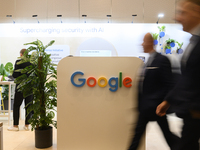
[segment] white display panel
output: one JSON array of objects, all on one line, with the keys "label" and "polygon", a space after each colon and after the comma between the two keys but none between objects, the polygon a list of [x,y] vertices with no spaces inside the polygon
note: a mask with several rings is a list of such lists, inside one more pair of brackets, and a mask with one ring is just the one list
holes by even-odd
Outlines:
[{"label": "white display panel", "polygon": [[104,57],[102,56],[107,57],[105,56],[109,57],[107,56],[112,56],[112,54],[110,50],[81,50],[80,52],[80,56],[89,57]]},{"label": "white display panel", "polygon": [[[63,46],[68,45],[70,50],[69,54],[75,56],[81,56],[80,52],[83,50],[111,50],[111,56],[121,56],[119,57],[128,56],[133,56],[137,57],[141,56],[148,57],[148,54],[143,53],[143,49],[141,45],[145,33],[149,32],[152,33],[159,33],[158,26],[166,26],[165,35],[163,39],[159,41],[159,44],[165,41],[170,38],[184,43],[182,48],[185,49],[189,41],[191,35],[187,33],[182,31],[182,26],[178,24],[105,24],[86,24],[88,23],[80,24],[50,24],[52,23],[44,24],[40,24],[0,24],[0,54],[1,62],[5,64],[9,61],[14,63],[18,56],[21,49],[26,47],[22,44],[27,43],[34,41],[38,39],[42,41],[46,45],[50,40],[55,40],[54,46],[55,45]],[[155,49],[160,53],[160,46],[156,46]],[[172,50],[173,54],[177,48],[177,44]],[[175,56],[173,58],[177,58],[180,56]]]},{"label": "white display panel", "polygon": [[68,45],[53,45],[49,47],[45,50],[48,54],[51,54],[51,57],[50,57],[52,61],[52,63],[57,64],[58,64],[60,60],[69,55],[70,55],[70,49]]}]

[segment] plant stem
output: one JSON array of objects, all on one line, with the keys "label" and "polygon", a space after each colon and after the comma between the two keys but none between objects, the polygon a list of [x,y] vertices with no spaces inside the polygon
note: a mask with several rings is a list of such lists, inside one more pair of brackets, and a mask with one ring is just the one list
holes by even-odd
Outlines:
[{"label": "plant stem", "polygon": [[[38,60],[39,75],[38,73],[39,77],[40,81],[39,80],[40,84],[40,90],[41,88],[40,95],[40,109],[41,107],[40,112],[41,118],[45,118],[46,113],[45,104],[45,99],[44,88],[45,90],[44,85],[44,81],[43,83],[44,79],[44,74],[42,70],[43,70],[43,59],[41,55]],[[45,125],[45,121],[44,119],[41,123],[41,127],[42,129]]]}]

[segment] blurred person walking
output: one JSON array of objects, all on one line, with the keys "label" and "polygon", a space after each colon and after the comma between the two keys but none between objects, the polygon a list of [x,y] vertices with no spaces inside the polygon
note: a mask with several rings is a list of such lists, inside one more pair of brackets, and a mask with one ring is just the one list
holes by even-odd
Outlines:
[{"label": "blurred person walking", "polygon": [[165,138],[167,143],[169,146],[171,150],[175,150],[174,148],[179,138],[170,131],[169,128],[168,122],[166,116],[164,116],[160,117],[156,115],[156,108],[163,100],[166,95],[173,85],[172,78],[171,66],[170,62],[167,57],[160,54],[156,52],[153,48],[154,44],[153,43],[153,38],[151,34],[147,33],[144,37],[142,45],[143,47],[144,52],[149,54],[149,58],[146,64],[143,69],[142,73],[140,77],[138,98],[138,103],[139,115],[132,142],[128,150],[136,150],[138,147],[140,140],[142,136],[145,131],[147,123],[150,121],[157,121],[157,122],[160,127]]},{"label": "blurred person walking", "polygon": [[176,85],[166,97],[164,101],[157,107],[156,113],[160,116],[165,115],[167,110],[170,106],[176,107],[176,114],[183,119],[182,135],[178,150],[199,150],[199,144],[198,142],[200,138],[200,0],[181,0],[177,8],[177,11],[175,19],[178,22],[182,24],[184,30],[192,35],[190,42],[185,51],[182,57],[181,64],[181,77]]}]

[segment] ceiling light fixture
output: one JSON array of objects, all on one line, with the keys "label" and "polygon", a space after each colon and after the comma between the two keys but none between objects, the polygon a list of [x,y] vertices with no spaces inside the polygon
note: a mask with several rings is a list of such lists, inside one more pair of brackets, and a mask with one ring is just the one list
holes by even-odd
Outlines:
[{"label": "ceiling light fixture", "polygon": [[84,23],[86,23],[86,19],[87,15],[82,15],[82,16],[84,19]]},{"label": "ceiling light fixture", "polygon": [[37,22],[39,23],[38,19],[37,19],[37,15],[32,15],[33,18],[36,18]]},{"label": "ceiling light fixture", "polygon": [[158,14],[158,19],[156,23],[158,24],[160,18],[164,17],[164,14],[160,13],[162,14]]},{"label": "ceiling light fixture", "polygon": [[63,23],[61,17],[62,19],[62,15],[57,15],[58,18],[60,18],[60,22]]},{"label": "ceiling light fixture", "polygon": [[11,18],[11,19],[13,22],[14,25],[15,23],[16,22],[12,19],[12,15],[7,15],[5,16]]},{"label": "ceiling light fixture", "polygon": [[136,18],[137,14],[132,15],[133,17],[132,24],[134,20],[134,18],[135,16]]},{"label": "ceiling light fixture", "polygon": [[109,24],[110,22],[111,15],[107,15],[108,21]]}]

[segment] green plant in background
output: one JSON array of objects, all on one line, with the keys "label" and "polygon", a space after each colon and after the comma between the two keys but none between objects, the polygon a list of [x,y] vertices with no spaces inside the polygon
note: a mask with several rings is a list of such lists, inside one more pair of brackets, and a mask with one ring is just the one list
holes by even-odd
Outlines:
[{"label": "green plant in background", "polygon": [[6,62],[5,69],[8,73],[10,75],[12,75],[14,68],[13,69],[13,64],[10,62],[8,62],[7,64]]},{"label": "green plant in background", "polygon": [[[7,62],[9,63],[6,63],[5,68],[3,64],[1,64],[0,69],[0,73],[2,76],[2,80],[5,81],[5,77],[10,76],[8,75],[12,75],[13,69],[13,64],[11,62]],[[3,100],[8,100],[9,86],[7,85],[0,85],[2,87],[3,91],[2,92],[2,96]]]},{"label": "green plant in background", "polygon": [[164,33],[165,27],[166,26],[159,27],[158,25],[159,33],[159,37],[162,38],[165,36],[165,31]]},{"label": "green plant in background", "polygon": [[165,51],[167,49],[171,49],[171,46],[167,45],[165,47]]},{"label": "green plant in background", "polygon": [[157,33],[152,33],[153,39],[156,40],[158,39],[159,34]]},{"label": "green plant in background", "polygon": [[177,41],[175,42],[178,44],[178,48],[176,49],[181,49],[183,45],[183,43],[184,42],[180,43]]},{"label": "green plant in background", "polygon": [[3,64],[1,64],[0,69],[0,75],[2,75],[2,80],[5,81],[5,77],[7,77],[9,75],[5,68]]},{"label": "green plant in background", "polygon": [[[56,66],[51,63],[50,54],[45,53],[45,50],[47,47],[52,45],[55,41],[53,40],[48,44],[45,47],[43,44],[40,40],[38,40],[31,43],[24,44],[27,45],[34,45],[29,47],[22,57],[20,62],[18,63],[20,64],[26,62],[30,62],[34,65],[31,65],[23,69],[16,71],[22,71],[20,72],[24,74],[15,79],[15,83],[19,84],[18,89],[23,92],[24,97],[26,97],[33,94],[33,104],[29,106],[28,112],[34,111],[34,113],[32,117],[29,121],[32,127],[32,131],[34,128],[39,129],[48,129],[50,125],[52,125],[57,128],[57,121],[54,121],[53,119],[55,115],[54,111],[56,111],[54,107],[57,107],[57,72],[54,67],[54,66]],[[31,54],[33,55],[29,55],[29,52],[35,52]],[[28,77],[25,73],[26,73],[30,74],[29,75]]]},{"label": "green plant in background", "polygon": [[3,100],[8,100],[8,97],[9,89],[8,85],[4,85],[0,86],[3,88],[2,96]]},{"label": "green plant in background", "polygon": [[168,38],[170,39],[166,40],[166,42],[169,46],[170,43],[175,43],[175,40],[173,39]]},{"label": "green plant in background", "polygon": [[0,75],[2,75],[2,80],[5,81],[5,77],[12,75],[14,69],[13,68],[13,64],[11,62],[7,62],[9,63],[6,63],[5,68],[3,64],[1,64],[0,69]]},{"label": "green plant in background", "polygon": [[159,32],[164,32],[164,31],[166,27],[164,26],[159,27],[158,25]]},{"label": "green plant in background", "polygon": [[[8,100],[8,94],[9,94],[9,85],[0,85],[3,88],[2,96],[3,100]],[[12,90],[12,86],[11,86],[11,90]],[[13,96],[13,95],[10,95]],[[11,93],[12,94],[12,93]]]}]

